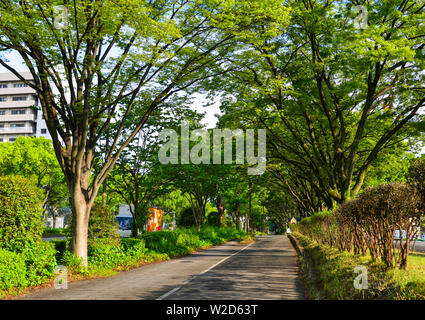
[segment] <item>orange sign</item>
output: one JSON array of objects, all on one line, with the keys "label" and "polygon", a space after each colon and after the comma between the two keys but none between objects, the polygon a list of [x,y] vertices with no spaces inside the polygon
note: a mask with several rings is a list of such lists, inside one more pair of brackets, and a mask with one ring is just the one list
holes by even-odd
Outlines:
[{"label": "orange sign", "polygon": [[163,209],[155,208],[149,208],[148,210],[150,213],[150,217],[147,224],[147,231],[150,232],[155,231],[159,231],[161,230],[163,214]]}]

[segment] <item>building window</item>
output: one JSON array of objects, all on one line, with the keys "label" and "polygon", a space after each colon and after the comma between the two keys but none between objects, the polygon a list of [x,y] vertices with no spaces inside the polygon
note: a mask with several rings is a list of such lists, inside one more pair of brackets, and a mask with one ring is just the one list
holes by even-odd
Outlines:
[{"label": "building window", "polygon": [[9,125],[11,126],[9,127],[14,128],[21,128],[25,127],[25,124],[21,124],[17,123],[19,124],[13,123]]},{"label": "building window", "polygon": [[0,110],[0,115],[5,115],[6,112],[3,110],[1,112]]},{"label": "building window", "polygon": [[8,100],[4,97],[0,97],[0,102],[5,102]]},{"label": "building window", "polygon": [[14,88],[19,88],[26,87],[28,86],[24,83],[15,83],[14,86]]},{"label": "building window", "polygon": [[46,134],[47,133],[47,129],[41,129],[41,134]]},{"label": "building window", "polygon": [[27,99],[27,97],[26,96],[23,96],[19,97],[13,97],[12,100],[15,101],[26,101]]},{"label": "building window", "polygon": [[0,88],[6,88],[9,86],[6,84],[0,84]]},{"label": "building window", "polygon": [[3,142],[3,138],[0,138],[0,142]]},{"label": "building window", "polygon": [[15,138],[10,138],[9,141],[11,142],[13,142],[17,139]]},{"label": "building window", "polygon": [[4,124],[0,124],[0,129],[4,128]]},{"label": "building window", "polygon": [[12,110],[11,113],[13,115],[15,115],[26,114],[26,110]]}]

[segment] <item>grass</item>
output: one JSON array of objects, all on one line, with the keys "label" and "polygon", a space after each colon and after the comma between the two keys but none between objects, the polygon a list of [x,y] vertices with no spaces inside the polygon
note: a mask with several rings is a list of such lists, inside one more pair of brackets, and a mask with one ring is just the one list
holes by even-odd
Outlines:
[{"label": "grass", "polygon": [[[301,253],[300,260],[307,286],[309,289],[311,298],[316,299],[379,299],[400,300],[425,299],[425,255],[410,254],[408,262],[408,267],[405,271],[397,268],[387,268],[383,263],[377,262],[373,262],[369,256],[356,255],[351,252],[340,251],[318,243],[298,233],[292,233],[291,237],[295,238]],[[368,289],[354,289],[354,279],[360,275],[353,272],[354,268],[360,265],[367,267],[367,275]]]}]

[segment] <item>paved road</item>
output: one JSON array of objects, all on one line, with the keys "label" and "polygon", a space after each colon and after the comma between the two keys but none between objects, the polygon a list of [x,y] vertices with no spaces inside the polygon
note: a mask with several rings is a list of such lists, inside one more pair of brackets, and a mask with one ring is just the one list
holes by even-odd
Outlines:
[{"label": "paved road", "polygon": [[[415,244],[412,240],[409,244],[409,248],[410,252],[416,252],[425,253],[425,242],[423,241],[416,241]],[[399,246],[399,241],[394,241],[395,244],[398,249]]]},{"label": "paved road", "polygon": [[94,300],[99,299],[122,299],[129,300],[146,299],[150,300],[187,299],[201,300],[216,299],[241,299],[245,300],[256,299],[303,299],[303,287],[299,278],[295,251],[286,236],[264,236],[258,238],[258,241],[249,245],[241,245],[236,242],[229,242],[223,245],[204,250],[188,256],[164,262],[151,264],[104,279],[87,280],[70,283],[65,291],[52,288],[42,289],[30,294],[18,297],[17,299],[51,299],[55,300],[70,299]]}]

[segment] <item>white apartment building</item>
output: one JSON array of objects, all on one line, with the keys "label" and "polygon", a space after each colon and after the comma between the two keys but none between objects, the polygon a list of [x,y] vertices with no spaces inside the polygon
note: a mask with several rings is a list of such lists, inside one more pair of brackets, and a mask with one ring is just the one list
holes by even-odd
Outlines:
[{"label": "white apartment building", "polygon": [[[25,84],[17,77],[12,73],[0,73],[0,142],[13,142],[19,136],[28,136],[43,137],[51,139],[45,123],[35,90]],[[33,80],[32,76],[30,72],[22,72],[21,75],[25,80]]]}]

